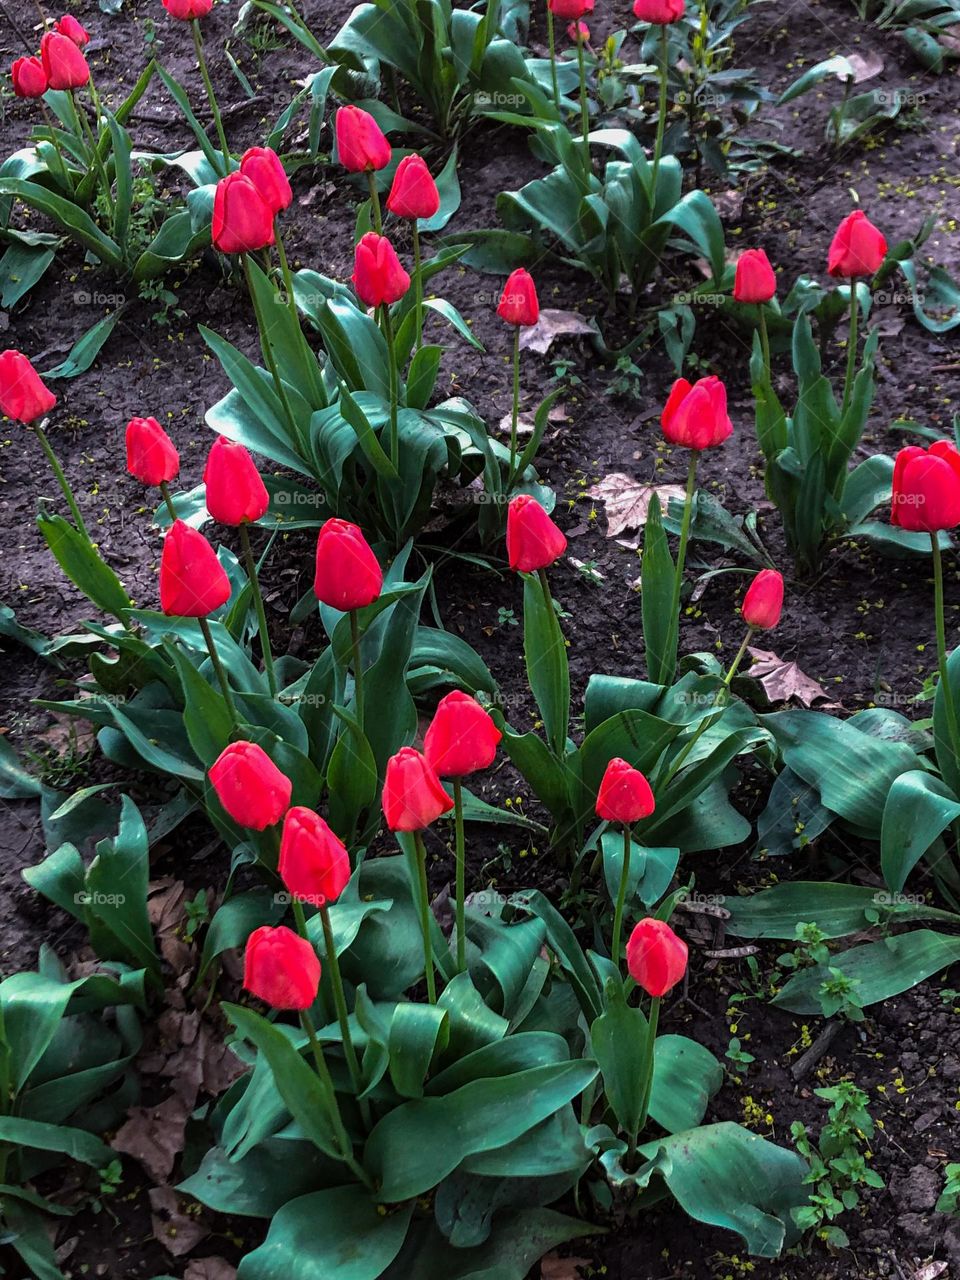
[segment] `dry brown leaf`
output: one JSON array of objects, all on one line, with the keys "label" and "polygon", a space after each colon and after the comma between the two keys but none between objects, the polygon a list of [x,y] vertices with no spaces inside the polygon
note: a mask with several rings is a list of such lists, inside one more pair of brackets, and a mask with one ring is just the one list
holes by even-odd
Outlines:
[{"label": "dry brown leaf", "polygon": [[803,672],[796,663],[783,660],[775,653],[750,647],[746,650],[753,660],[747,674],[759,680],[770,702],[795,700],[803,707],[811,707],[816,703],[825,703],[832,707],[838,706],[821,685]]},{"label": "dry brown leaf", "polygon": [[541,1262],[541,1280],[583,1280],[582,1274],[578,1268],[590,1266],[592,1259],[572,1256],[562,1257],[555,1252],[545,1255]]},{"label": "dry brown leaf", "polygon": [[846,55],[847,60],[854,69],[853,83],[858,84],[875,77],[884,69],[884,59],[879,53],[873,50],[868,50],[865,55],[854,53]]},{"label": "dry brown leaf", "polygon": [[237,1273],[235,1267],[221,1257],[215,1256],[189,1262],[184,1273],[184,1280],[235,1280]]},{"label": "dry brown leaf", "polygon": [[520,349],[529,350],[542,355],[547,353],[554,342],[559,338],[585,335],[595,333],[597,327],[576,312],[545,308],[541,309],[539,319],[536,325],[522,329],[520,336]]},{"label": "dry brown leaf", "polygon": [[184,1212],[176,1192],[169,1186],[150,1188],[149,1197],[152,1211],[151,1218],[154,1236],[173,1256],[178,1257],[190,1252],[203,1239],[210,1234],[209,1229],[200,1222],[196,1215]]},{"label": "dry brown leaf", "polygon": [[164,1183],[171,1173],[177,1156],[183,1149],[186,1124],[191,1110],[179,1096],[171,1096],[157,1106],[130,1108],[128,1119],[115,1135],[111,1144],[114,1149],[139,1161],[155,1181]]},{"label": "dry brown leaf", "polygon": [[[561,423],[569,421],[569,415],[564,405],[560,403],[555,403],[548,412],[547,419],[548,423]],[[518,436],[532,435],[535,427],[534,417],[521,412],[518,418]],[[512,425],[512,412],[502,416],[499,426],[501,433],[509,436]]]},{"label": "dry brown leaf", "polygon": [[626,530],[638,530],[643,528],[646,522],[652,497],[656,492],[660,501],[661,511],[665,512],[671,499],[684,500],[685,488],[674,485],[652,485],[644,483],[622,473],[610,473],[586,493],[588,497],[604,501],[608,523],[607,537],[616,537]]}]

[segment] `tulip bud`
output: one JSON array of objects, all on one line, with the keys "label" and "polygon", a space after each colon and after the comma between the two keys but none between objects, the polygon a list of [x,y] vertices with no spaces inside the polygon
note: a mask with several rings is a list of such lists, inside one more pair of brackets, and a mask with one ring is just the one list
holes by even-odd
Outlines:
[{"label": "tulip bud", "polygon": [[0,354],[0,413],[25,424],[29,424],[45,416],[57,403],[56,398],[44,384],[27,357],[18,351],[9,349]]},{"label": "tulip bud", "polygon": [[289,807],[292,791],[292,782],[274,763],[260,746],[250,741],[237,741],[227,746],[208,771],[210,781],[224,810],[238,825],[261,832],[278,822]]},{"label": "tulip bud", "polygon": [[378,598],[382,590],[383,574],[377,559],[358,526],[337,518],[326,520],[319,532],[316,551],[314,593],[322,603],[344,612],[364,608]]},{"label": "tulip bud", "polygon": [[202,533],[180,520],[176,520],[164,538],[161,557],[159,586],[162,612],[170,616],[193,617],[205,617],[217,610],[229,599],[231,592],[230,582],[213,549]]},{"label": "tulip bud", "polygon": [[293,196],[291,187],[279,156],[272,149],[264,147],[252,147],[245,152],[240,161],[240,172],[252,182],[273,216],[288,208],[292,202]]},{"label": "tulip bud", "polygon": [[439,776],[462,777],[490,766],[495,758],[497,746],[503,736],[489,714],[474,698],[456,689],[441,700],[424,738],[424,754],[427,761]]},{"label": "tulip bud", "polygon": [[891,524],[909,531],[934,533],[955,528],[960,522],[960,453],[946,439],[934,443],[926,450],[918,446],[907,446],[896,454],[892,489]]},{"label": "tulip bud", "polygon": [[47,31],[41,39],[40,56],[50,89],[71,90],[79,88],[88,83],[90,76],[89,68],[83,54],[71,38],[56,31]]},{"label": "tulip bud", "polygon": [[775,296],[777,285],[776,278],[768,258],[763,249],[749,249],[743,253],[737,261],[733,294],[735,300],[742,303],[760,304],[768,302]]},{"label": "tulip bud", "polygon": [[373,116],[364,110],[351,104],[339,108],[336,115],[335,128],[339,163],[349,171],[358,173],[383,169],[389,164],[392,153],[390,145]]},{"label": "tulip bud", "polygon": [[436,773],[424,756],[411,747],[404,747],[388,760],[382,795],[382,807],[388,827],[394,831],[416,831],[427,827],[437,818],[453,808],[453,801],[444,790]]},{"label": "tulip bud", "polygon": [[243,985],[245,989],[277,1010],[302,1010],[310,1008],[317,996],[321,975],[320,960],[311,944],[285,926],[261,926],[249,935],[245,949]]},{"label": "tulip bud", "polygon": [[250,178],[241,172],[235,171],[218,181],[215,192],[212,222],[212,241],[215,247],[222,252],[229,254],[255,251],[274,244],[275,238],[273,213]]},{"label": "tulip bud", "polygon": [[508,324],[527,327],[535,325],[539,318],[539,304],[536,290],[532,277],[524,268],[518,268],[508,277],[497,308],[497,315]]},{"label": "tulip bud", "polygon": [[506,543],[509,567],[518,572],[534,572],[555,562],[566,551],[567,539],[537,500],[530,495],[520,494],[509,502],[507,517]]},{"label": "tulip bud", "polygon": [[344,845],[321,817],[306,807],[296,806],[289,809],[284,820],[278,867],[279,874],[289,892],[295,897],[318,907],[337,900],[350,879],[351,871],[349,856]]},{"label": "tulip bud", "polygon": [[699,379],[693,386],[684,378],[679,378],[674,384],[662,413],[661,424],[665,437],[673,443],[699,451],[720,444],[733,432],[732,424],[727,413],[727,395],[723,382],[714,375]]},{"label": "tulip bud", "polygon": [[181,21],[189,21],[207,16],[212,11],[214,0],[162,0],[163,6],[172,17]]},{"label": "tulip bud", "polygon": [[22,98],[39,98],[48,90],[47,76],[39,57],[22,57],[15,60],[11,69],[11,74],[15,95]]},{"label": "tulip bud", "polygon": [[203,477],[206,488],[206,507],[213,519],[223,524],[234,526],[259,520],[269,508],[269,496],[262,479],[250,454],[244,446],[220,436],[214,443],[208,456]]},{"label": "tulip bud", "polygon": [[685,8],[684,0],[634,0],[633,9],[634,15],[638,20],[657,25],[668,25],[679,20],[684,16]]},{"label": "tulip bud", "polygon": [[55,30],[68,38],[79,48],[84,48],[90,41],[89,33],[76,18],[69,14],[63,16],[55,25]]},{"label": "tulip bud", "polygon": [[635,927],[628,941],[626,950],[628,971],[640,987],[653,997],[662,997],[683,978],[687,966],[688,948],[667,923],[655,918],[648,917],[640,921]]},{"label": "tulip bud", "polygon": [[588,43],[590,39],[590,29],[586,23],[581,21],[570,23],[567,28],[567,35],[570,40],[575,43],[583,42]]},{"label": "tulip bud", "polygon": [[763,630],[775,628],[779,624],[784,596],[784,582],[781,574],[775,570],[765,569],[758,572],[747,591],[741,606],[741,614],[749,628]]},{"label": "tulip bud", "polygon": [[394,303],[404,296],[410,285],[410,277],[400,263],[393,246],[387,238],[374,232],[367,232],[358,243],[355,252],[355,266],[352,282],[358,297],[368,307]]},{"label": "tulip bud", "polygon": [[397,217],[413,220],[432,218],[440,208],[440,194],[424,160],[417,153],[403,157],[397,167],[391,189],[386,201],[387,209]]},{"label": "tulip bud", "polygon": [[126,443],[127,469],[131,475],[145,485],[156,486],[173,480],[178,474],[180,463],[179,455],[171,439],[157,420],[152,417],[131,419],[126,429]]},{"label": "tulip bud", "polygon": [[555,17],[565,20],[577,20],[585,15],[594,12],[595,0],[548,0],[548,7]]},{"label": "tulip bud", "polygon": [[882,264],[887,252],[887,242],[884,236],[869,220],[861,210],[856,210],[845,218],[839,225],[829,249],[828,260],[828,273],[833,278],[852,278],[858,276],[873,276]]},{"label": "tulip bud", "polygon": [[604,820],[630,825],[649,816],[655,811],[655,800],[649,783],[644,774],[631,766],[621,758],[612,758],[606,768],[600,786],[596,803],[596,814]]}]

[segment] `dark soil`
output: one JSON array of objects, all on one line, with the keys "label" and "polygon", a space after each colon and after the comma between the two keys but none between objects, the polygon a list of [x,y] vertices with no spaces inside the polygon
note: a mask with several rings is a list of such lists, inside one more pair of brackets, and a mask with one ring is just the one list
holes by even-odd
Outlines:
[{"label": "dark soil", "polygon": [[[745,1259],[734,1236],[693,1226],[677,1207],[662,1207],[572,1248],[585,1274],[627,1280],[661,1277],[911,1277],[919,1261],[943,1258],[960,1275],[960,1225],[932,1211],[946,1162],[960,1150],[960,1018],[932,981],[878,1009],[859,1028],[848,1027],[799,1085],[790,1072],[801,1044],[822,1031],[756,1001],[733,1015],[728,998],[745,985],[746,969],[734,959],[710,970],[695,957],[688,996],[666,1010],[665,1025],[699,1038],[722,1057],[735,1031],[758,1060],[732,1072],[709,1117],[738,1120],[788,1145],[794,1119],[818,1129],[826,1110],[812,1089],[849,1076],[869,1092],[878,1127],[872,1162],[888,1184],[842,1222],[852,1246],[834,1256],[820,1248],[772,1263]],[[802,271],[823,279],[829,239],[855,194],[892,244],[936,216],[929,255],[954,275],[959,272],[957,78],[921,75],[903,41],[858,20],[852,4],[772,1],[740,29],[737,60],[777,93],[809,65],[835,53],[879,53],[885,65],[873,85],[908,88],[922,104],[881,137],[838,154],[822,140],[827,111],[840,97],[836,81],[784,108],[766,107],[746,131],[804,151],[739,181],[706,182],[723,207],[730,246],[764,245],[786,289]],[[95,272],[68,249],[13,314],[0,315],[6,341],[50,369],[120,294],[130,306],[91,372],[60,387],[50,433],[105,553],[138,603],[154,606],[159,542],[141,488],[124,469],[123,430],[131,415],[152,413],[166,423],[181,453],[185,489],[199,481],[210,438],[202,414],[228,387],[195,326],[206,324],[254,356],[257,336],[243,294],[208,257],[167,281],[177,300],[168,312],[136,296],[130,283]],[[675,373],[661,344],[639,354],[643,380],[636,395],[615,394],[616,371],[589,347],[566,341],[548,357],[524,357],[524,402],[532,410],[552,384],[554,357],[567,363],[566,419],[549,432],[537,465],[558,493],[558,518],[570,537],[570,556],[596,570],[597,581],[564,561],[552,578],[564,610],[576,699],[593,671],[643,675],[636,552],[606,537],[604,510],[586,491],[611,471],[658,483],[683,483],[685,460],[661,442],[657,414]],[[783,622],[767,646],[820,682],[846,713],[880,701],[906,710],[935,664],[928,561],[894,561],[852,542],[833,548],[814,577],[789,583]],[[5,538],[0,549],[0,597],[24,624],[50,636],[78,629],[89,609],[49,556],[32,520],[39,498],[59,499],[34,438],[10,425],[0,463]],[[959,406],[956,339],[927,335],[894,285],[878,314],[884,324],[877,402],[860,455],[897,448],[903,437],[889,425],[902,416],[947,430]],[[750,337],[703,311],[693,347],[703,366],[727,379],[736,434],[703,460],[701,479],[733,513],[759,512],[764,545],[786,574],[790,569],[777,518],[763,494],[746,369]],[[89,736],[74,737],[32,699],[68,696],[79,669],[58,670],[5,641],[0,730],[49,784],[66,789],[109,778]],[[234,150],[259,142],[315,62],[293,41],[255,55],[230,32],[237,10],[222,4],[203,26]],[[43,858],[45,841],[34,802],[0,805],[0,972],[32,967],[43,942],[65,955],[83,945],[82,932],[26,888],[19,871]],[[89,53],[106,104],[119,103],[150,52],[156,52],[198,105],[202,93],[187,30],[166,18],[157,0],[139,0],[112,18],[87,0],[72,7],[96,37]],[[153,1237],[144,1172],[129,1160],[115,1227],[86,1214],[61,1231],[68,1276],[194,1276]],[[523,687],[518,583],[448,558],[437,571],[443,621],[478,648],[507,695]],[[492,314],[498,281],[458,267],[439,278],[438,287],[472,322],[486,355],[455,345],[445,359],[441,389],[468,397],[490,425],[509,412],[509,336]],[[292,260],[342,279],[350,275],[356,191],[331,167],[299,171],[283,232]],[[520,131],[484,125],[471,132],[460,152],[463,204],[449,231],[496,225],[495,196],[542,172]],[[713,578],[684,617],[682,649],[732,656],[743,634],[735,608],[745,576]],[[549,859],[513,834],[472,849],[476,877],[508,889],[538,883],[550,892],[564,881]],[[597,316],[612,342],[629,337],[585,277],[548,261],[535,268],[542,304]],[[196,889],[222,882],[223,851],[210,850],[208,829],[197,822],[160,853],[155,869]],[[291,534],[274,557],[269,609],[278,636],[288,609],[309,585],[310,537]],[[732,894],[759,881],[765,871],[750,846],[692,859],[699,889]],[[170,152],[191,144],[172,104],[156,84],[135,113],[137,145]],[[251,1223],[207,1219],[212,1233],[192,1256],[236,1259],[257,1240]],[[17,6],[16,23],[0,17],[3,65],[36,45],[33,9]],[[36,107],[7,97],[0,132],[0,154],[25,144]],[[330,39],[345,13],[323,0],[301,6],[320,40]],[[777,875],[816,878],[821,852],[815,849],[777,865]],[[483,793],[492,800],[518,794],[518,778],[503,765]],[[227,42],[256,90],[245,98],[222,53]],[[710,544],[694,544],[692,564],[734,564]],[[442,888],[452,863],[435,835],[434,885]],[[949,633],[956,640],[956,565],[948,560]],[[663,295],[692,284],[691,267],[678,260]],[[152,1105],[165,1098],[169,1083],[145,1072],[145,1097]],[[625,4],[612,22],[596,16],[595,36],[623,24]],[[516,697],[509,717],[521,724],[529,708]],[[868,873],[877,854],[846,856]],[[773,963],[775,948],[760,953],[761,968]]]}]

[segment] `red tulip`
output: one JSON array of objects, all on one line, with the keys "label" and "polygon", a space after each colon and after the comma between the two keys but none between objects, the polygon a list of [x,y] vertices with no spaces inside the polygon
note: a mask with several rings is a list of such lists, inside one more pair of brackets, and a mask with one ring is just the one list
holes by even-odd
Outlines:
[{"label": "red tulip", "polygon": [[339,899],[350,876],[350,857],[343,843],[330,829],[318,813],[296,804],[283,820],[283,835],[280,841],[279,877],[294,896],[317,908]]},{"label": "red tulip", "polygon": [[41,40],[40,53],[44,71],[51,89],[72,90],[82,87],[89,82],[90,72],[85,57],[71,38],[56,31],[46,31]]},{"label": "red tulip", "polygon": [[316,551],[314,593],[322,603],[344,612],[364,608],[378,598],[382,591],[383,574],[375,555],[358,526],[338,518],[326,520],[319,533]]},{"label": "red tulip", "polygon": [[50,412],[57,402],[56,398],[44,384],[27,357],[18,351],[9,349],[0,354],[0,413],[25,424],[31,423],[43,417]]},{"label": "red tulip", "polygon": [[909,446],[896,453],[891,512],[891,524],[909,531],[932,533],[953,528],[960,524],[960,454],[952,444],[943,440],[934,443],[926,450],[918,446]]},{"label": "red tulip", "polygon": [[341,165],[351,172],[360,172],[380,170],[389,164],[392,153],[390,145],[373,116],[364,110],[351,104],[339,108],[336,115],[335,126],[338,158]]},{"label": "red tulip", "polygon": [[661,424],[665,437],[673,443],[699,451],[720,444],[733,432],[732,424],[727,413],[727,395],[723,382],[714,375],[699,379],[693,386],[684,378],[679,378],[674,384],[662,413]]},{"label": "red tulip", "polygon": [[11,69],[11,74],[15,95],[22,98],[39,98],[48,90],[47,76],[39,57],[22,57],[15,60]]},{"label": "red tulip", "polygon": [[586,23],[581,21],[570,23],[567,28],[567,35],[569,39],[575,43],[582,42],[587,43],[590,39],[590,29]]},{"label": "red tulip", "polygon": [[655,800],[649,783],[645,776],[621,758],[614,758],[609,763],[602,778],[596,803],[596,814],[605,821],[631,824],[651,815],[655,808]]},{"label": "red tulip", "polygon": [[763,569],[756,575],[747,591],[741,606],[741,613],[744,620],[751,629],[774,629],[779,624],[784,596],[784,582],[781,574],[777,570]]},{"label": "red tulip", "polygon": [[548,0],[548,7],[555,16],[564,20],[577,20],[585,15],[594,11],[595,0]]},{"label": "red tulip", "polygon": [[223,524],[234,526],[260,519],[269,507],[269,496],[259,472],[248,450],[242,445],[220,436],[212,446],[206,464],[203,478],[206,486],[206,507],[213,519]]},{"label": "red tulip", "polygon": [[285,926],[261,926],[248,936],[245,952],[243,985],[245,989],[276,1009],[285,1010],[302,1010],[310,1008],[317,996],[321,975],[320,959],[309,942]]},{"label": "red tulip", "polygon": [[428,762],[439,776],[461,777],[491,766],[502,735],[489,714],[476,700],[464,692],[457,690],[445,696],[439,703],[433,720],[427,730],[424,741],[424,754]]},{"label": "red tulip", "polygon": [[628,941],[626,950],[628,971],[635,981],[652,997],[662,997],[683,978],[687,966],[688,948],[666,922],[649,917],[640,921],[635,927]]},{"label": "red tulip", "polygon": [[530,495],[520,494],[509,502],[507,517],[506,544],[510,569],[520,572],[534,572],[555,562],[566,551],[567,539],[537,500]]},{"label": "red tulip", "polygon": [[684,0],[634,0],[633,9],[634,16],[640,21],[658,25],[668,25],[681,19],[684,15],[685,9]]},{"label": "red tulip", "polygon": [[55,30],[68,38],[79,48],[84,48],[90,41],[89,33],[76,18],[69,14],[63,16],[55,25]]},{"label": "red tulip", "polygon": [[413,220],[432,218],[440,208],[440,194],[424,160],[417,154],[410,154],[401,160],[396,170],[392,186],[386,202],[388,208],[396,217]]},{"label": "red tulip", "polygon": [[163,6],[172,17],[181,21],[189,21],[207,16],[213,8],[214,0],[162,0]]},{"label": "red tulip", "polygon": [[352,280],[357,295],[366,306],[371,307],[394,303],[404,296],[410,285],[410,277],[402,266],[390,241],[385,237],[369,231],[360,240],[355,249],[355,267]]},{"label": "red tulip", "polygon": [[264,147],[252,147],[245,152],[240,161],[240,172],[252,182],[264,202],[274,215],[288,208],[292,202],[293,196],[291,187],[279,156],[272,149]]},{"label": "red tulip", "polygon": [[881,232],[872,224],[861,210],[856,210],[845,218],[840,224],[831,243],[828,256],[828,273],[834,278],[852,278],[856,276],[872,276],[879,268],[887,254],[887,241]]},{"label": "red tulip", "polygon": [[274,763],[260,746],[250,741],[236,741],[226,747],[209,770],[210,781],[223,808],[238,825],[261,832],[279,822],[290,805],[292,782]]},{"label": "red tulip", "polygon": [[733,294],[735,300],[742,303],[764,303],[769,301],[775,296],[777,285],[775,274],[767,256],[763,249],[749,249],[743,253],[737,261]]},{"label": "red tulip", "polygon": [[524,268],[518,268],[508,277],[497,308],[497,315],[509,324],[526,327],[535,325],[539,318],[539,304],[535,286],[532,277]]},{"label": "red tulip", "polygon": [[145,485],[156,486],[173,480],[178,474],[180,463],[179,455],[171,439],[157,420],[152,417],[131,419],[126,429],[126,444],[127,466],[129,473]]},{"label": "red tulip", "polygon": [[241,172],[235,171],[218,181],[215,192],[212,225],[212,240],[215,247],[222,252],[230,254],[254,251],[275,244],[275,238],[273,213],[250,178]]},{"label": "red tulip", "polygon": [[231,593],[230,582],[211,545],[199,531],[177,519],[172,525],[164,539],[160,567],[160,599],[162,612],[170,616],[193,617],[206,617],[226,603]]},{"label": "red tulip", "polygon": [[453,808],[453,801],[444,790],[436,773],[424,756],[411,747],[404,747],[388,760],[382,795],[382,807],[388,827],[394,831],[411,831],[422,830],[440,816]]}]

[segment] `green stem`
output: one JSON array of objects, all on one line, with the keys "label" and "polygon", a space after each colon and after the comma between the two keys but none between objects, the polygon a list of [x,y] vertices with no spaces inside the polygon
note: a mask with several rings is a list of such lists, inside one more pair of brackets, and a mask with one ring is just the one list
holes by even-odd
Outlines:
[{"label": "green stem", "polygon": [[160,490],[172,522],[176,522],[179,517],[172,499],[167,481],[161,481],[159,485]]},{"label": "green stem", "polygon": [[956,708],[948,671],[946,641],[942,560],[938,533],[933,531],[930,535],[934,574],[935,596],[935,615],[940,683],[943,693],[950,739],[950,746],[956,760],[960,760],[960,732]]},{"label": "green stem", "polygon": [[453,781],[455,816],[456,899],[456,929],[457,937],[456,952],[458,973],[466,973],[465,901],[465,840],[462,792],[462,778],[456,777]]},{"label": "green stem", "polygon": [[259,303],[252,276],[249,254],[242,252],[241,257],[246,283],[253,307],[260,337],[262,353],[274,383],[275,388],[294,440],[299,442],[300,434],[268,337],[268,326]]},{"label": "green stem", "polygon": [[642,1086],[642,1100],[638,1126],[630,1136],[628,1161],[632,1163],[636,1150],[638,1135],[642,1132],[647,1120],[652,1089],[655,1055],[655,1048],[661,1001],[659,997],[653,997],[651,1002],[641,1074]]},{"label": "green stem", "polygon": [[416,322],[415,352],[420,350],[422,343],[423,321],[423,284],[421,272],[421,248],[418,224],[418,220],[414,219],[412,225],[412,237],[413,243]]},{"label": "green stem", "polygon": [[357,610],[349,610],[354,675],[354,694],[355,716],[362,730],[364,721],[363,672],[361,649],[361,640]]},{"label": "green stem", "polygon": [[247,522],[243,521],[240,526],[241,545],[244,562],[251,588],[258,625],[258,631],[265,669],[267,674],[271,697],[277,697],[278,687],[263,600],[259,582],[256,562],[251,546]]},{"label": "green stem", "polygon": [[769,340],[764,303],[758,304],[759,320],[758,324],[767,383],[772,386],[772,369]]},{"label": "green stem", "polygon": [[276,247],[287,299],[287,304],[297,328],[300,329],[300,320],[294,293],[294,283],[280,232],[279,219],[274,217],[274,231]]},{"label": "green stem", "polygon": [[349,1167],[356,1177],[368,1187],[372,1189],[372,1180],[353,1155],[352,1145],[343,1122],[336,1096],[336,1090],[311,1018],[308,1010],[300,1010],[301,1024],[307,1036],[313,1057],[318,1077],[325,1093],[330,1119],[333,1125],[342,1161]]},{"label": "green stem", "polygon": [[103,189],[110,216],[111,226],[113,225],[115,210],[111,184],[96,139],[93,134],[85,109],[76,100],[75,93],[71,89],[70,94],[73,101],[75,113],[81,124],[81,129],[84,134],[91,153],[92,161],[98,173]]},{"label": "green stem", "polygon": [[623,827],[623,861],[615,909],[611,953],[611,958],[614,964],[619,966],[620,946],[622,922],[629,876],[632,843],[630,825],[624,822]]},{"label": "green stem", "polygon": [[589,180],[591,173],[591,163],[589,145],[590,124],[589,119],[589,102],[587,90],[584,49],[584,41],[578,38],[576,42],[577,48],[580,94],[580,105],[584,168],[585,177]]},{"label": "green stem", "polygon": [[692,517],[692,508],[696,485],[696,474],[700,455],[698,450],[692,450],[689,462],[684,505],[677,556],[671,612],[671,618],[676,620],[679,632],[679,613],[685,560]]},{"label": "green stem", "polygon": [[662,153],[668,102],[668,74],[669,36],[667,24],[661,24],[661,56],[657,129],[656,133],[650,193],[651,213],[655,213],[658,176]]},{"label": "green stem", "polygon": [[191,24],[195,49],[198,63],[221,149],[223,166],[222,175],[230,173],[231,155],[217,101],[205,58],[199,20],[193,19]]},{"label": "green stem", "polygon": [[235,726],[239,728],[239,717],[230,686],[216,647],[208,619],[201,616],[198,620],[216,676],[220,685],[223,696]]},{"label": "green stem", "polygon": [[858,341],[858,327],[859,309],[856,284],[856,277],[851,277],[850,284],[851,310],[848,343],[848,347],[842,406],[842,414],[846,413],[851,395],[856,368]]},{"label": "green stem", "polygon": [[368,1099],[359,1097],[363,1091],[363,1081],[350,1027],[344,988],[328,908],[324,902],[319,908],[323,931],[328,971],[330,975],[338,1021],[340,1027],[345,1058],[364,1125],[369,1130],[372,1122]]},{"label": "green stem", "polygon": [[390,459],[396,469],[399,464],[398,406],[399,394],[399,377],[396,362],[396,351],[392,320],[389,305],[383,302],[380,309],[382,326],[387,347],[390,406]]},{"label": "green stem", "polygon": [[42,422],[33,423],[33,429],[43,449],[66,500],[77,527],[89,543],[93,543],[68,480],[58,459],[45,433]]},{"label": "green stem", "polygon": [[430,923],[430,913],[429,892],[426,867],[426,852],[421,831],[414,831],[414,838],[419,888],[419,909],[423,946],[425,976],[429,1003],[435,1005],[437,1001]]},{"label": "green stem", "polygon": [[382,216],[378,188],[375,174],[373,170],[367,170],[367,176],[373,226],[377,234],[382,234]]},{"label": "green stem", "polygon": [[554,102],[559,115],[560,111],[560,100],[555,41],[555,33],[553,13],[548,3],[547,10],[547,20],[549,53],[551,70],[552,88]]},{"label": "green stem", "polygon": [[513,395],[510,446],[510,465],[507,488],[508,492],[512,486],[515,476],[518,447],[518,431],[520,392],[520,355],[519,348],[520,326],[516,325],[514,331],[512,358],[513,372]]}]

